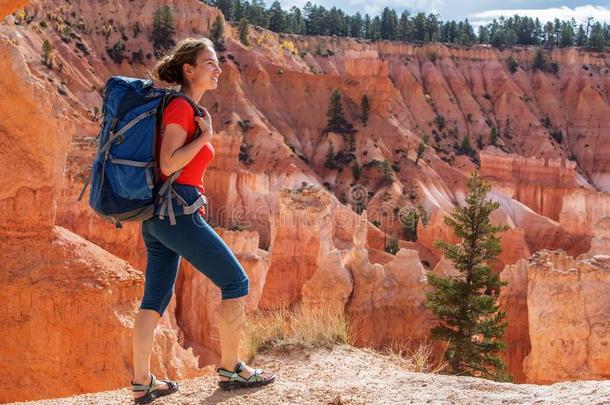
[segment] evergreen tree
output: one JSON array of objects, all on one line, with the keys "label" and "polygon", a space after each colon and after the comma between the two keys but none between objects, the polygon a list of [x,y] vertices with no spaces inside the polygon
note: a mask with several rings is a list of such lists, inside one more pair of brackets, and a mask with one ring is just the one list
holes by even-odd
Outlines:
[{"label": "evergreen tree", "polygon": [[42,46],[42,60],[45,65],[50,69],[53,69],[55,64],[55,58],[53,48],[49,41],[45,39]]},{"label": "evergreen tree", "polygon": [[496,355],[506,346],[502,340],[507,324],[504,320],[506,314],[500,310],[497,301],[501,287],[505,285],[492,270],[490,265],[501,251],[499,233],[509,228],[505,225],[495,226],[491,224],[490,215],[500,204],[485,199],[491,187],[474,171],[468,182],[468,193],[466,197],[466,206],[456,208],[452,214],[444,219],[445,224],[452,228],[455,234],[461,241],[457,244],[452,244],[445,241],[436,241],[436,247],[441,249],[461,275],[457,277],[444,277],[429,273],[428,281],[432,288],[431,292],[427,293],[427,305],[439,320],[439,324],[432,329],[432,339],[448,341],[445,357],[453,374],[475,376],[502,381],[510,380],[505,364]]},{"label": "evergreen tree", "polygon": [[333,169],[337,169],[338,167],[337,163],[335,159],[335,155],[334,148],[332,142],[330,142],[328,150],[326,155],[325,166],[326,168]]},{"label": "evergreen tree", "polygon": [[573,28],[571,24],[566,22],[562,22],[561,25],[560,42],[560,46],[563,47],[569,47],[574,45],[574,33]]},{"label": "evergreen tree", "polygon": [[371,21],[370,28],[370,37],[369,39],[375,40],[379,40],[381,37],[381,20],[379,16],[375,16]]},{"label": "evergreen tree", "polygon": [[234,0],[216,0],[215,5],[222,13],[227,21],[233,21],[234,17],[234,9],[235,7]]},{"label": "evergreen tree", "polygon": [[417,149],[416,155],[416,159],[415,163],[416,167],[418,165],[418,161],[424,156],[425,150],[425,143],[421,141]]},{"label": "evergreen tree", "polygon": [[286,20],[285,13],[282,8],[280,2],[276,0],[272,4],[269,10],[269,30],[276,32],[285,32],[286,26]]},{"label": "evergreen tree", "polygon": [[417,209],[413,208],[409,208],[405,213],[400,213],[399,218],[404,237],[407,241],[411,241],[416,242],[418,238],[417,235],[417,226],[420,219],[420,215]]},{"label": "evergreen tree", "polygon": [[464,154],[470,156],[474,156],[475,152],[470,143],[469,135],[467,133],[463,138],[460,146],[458,152],[458,154]]},{"label": "evergreen tree", "polygon": [[371,38],[371,20],[369,15],[367,14],[365,14],[363,25],[363,30],[364,38],[369,39]]},{"label": "evergreen tree", "polygon": [[225,29],[224,25],[224,21],[221,15],[219,14],[214,21],[211,28],[211,39],[215,46],[216,50],[221,51],[225,50],[224,44],[225,36],[224,28]]},{"label": "evergreen tree", "polygon": [[541,49],[539,47],[535,52],[534,58],[533,65],[534,70],[539,70],[543,71],[546,70],[546,61],[543,53]]},{"label": "evergreen tree", "polygon": [[591,33],[590,38],[589,36],[588,46],[590,50],[600,52],[604,51],[605,47],[604,33],[603,32],[602,25],[598,22],[592,26]]},{"label": "evergreen tree", "polygon": [[433,14],[429,14],[427,18],[426,29],[427,27],[427,35],[428,41],[435,42],[439,40],[440,36],[440,26],[438,16]]},{"label": "evergreen tree", "polygon": [[370,107],[369,105],[369,101],[367,96],[366,94],[362,96],[361,103],[361,113],[360,120],[364,127],[365,126],[366,126],[368,119]]},{"label": "evergreen tree", "polygon": [[290,11],[287,15],[287,22],[286,20],[287,28],[287,32],[303,35],[305,34],[305,21],[302,12],[298,7],[294,6],[290,10]]},{"label": "evergreen tree", "polygon": [[394,10],[390,10],[390,7],[385,7],[382,12],[381,20],[380,25],[380,33],[381,39],[391,40],[395,40],[397,36],[397,29],[398,23],[396,14]]},{"label": "evergreen tree", "polygon": [[576,45],[579,46],[585,46],[587,43],[587,38],[585,30],[582,24],[580,24],[576,35]]},{"label": "evergreen tree", "polygon": [[397,32],[397,39],[401,41],[408,41],[412,40],[411,35],[412,37],[412,23],[410,20],[408,11],[404,11],[401,15],[398,23]]},{"label": "evergreen tree", "polygon": [[478,31],[479,43],[490,43],[490,37],[489,30],[486,26],[480,25]]},{"label": "evergreen tree", "polygon": [[350,36],[354,38],[360,38],[364,36],[364,21],[360,13],[356,13],[352,18],[350,28]]},{"label": "evergreen tree", "polygon": [[461,44],[471,44],[475,43],[476,39],[475,33],[473,28],[468,21],[467,18],[462,24],[459,30],[458,38],[457,42]]},{"label": "evergreen tree", "polygon": [[249,3],[245,0],[243,3],[241,0],[235,0],[234,5],[232,20],[233,21],[241,21],[241,19],[245,17],[245,12],[247,7],[249,7]]},{"label": "evergreen tree", "polygon": [[174,36],[175,30],[174,30],[172,14],[169,6],[163,6],[155,11],[153,15],[153,23],[152,36],[153,50],[155,57],[159,58],[166,51],[170,49],[175,45]]},{"label": "evergreen tree", "polygon": [[245,8],[248,9],[244,12],[245,16],[251,24],[256,25],[262,27],[268,27],[269,23],[268,15],[267,13],[265,4],[263,0],[252,0],[249,6]]},{"label": "evergreen tree", "polygon": [[423,41],[429,41],[427,23],[428,21],[424,13],[419,12],[415,17],[413,22],[414,24],[414,40]]},{"label": "evergreen tree", "polygon": [[552,47],[555,43],[555,31],[553,23],[549,21],[545,24],[544,29],[544,37],[545,35],[544,43],[545,47]]},{"label": "evergreen tree", "polygon": [[498,135],[498,131],[496,127],[491,127],[490,132],[490,144],[495,146],[497,145]]},{"label": "evergreen tree", "polygon": [[345,118],[342,104],[341,99],[341,95],[338,90],[334,90],[330,98],[330,104],[327,113],[328,120],[327,125],[325,132],[348,133],[353,132],[353,127]]},{"label": "evergreen tree", "polygon": [[239,37],[242,44],[246,46],[250,46],[249,37],[249,28],[250,26],[248,20],[245,18],[241,18],[238,29],[239,31]]}]

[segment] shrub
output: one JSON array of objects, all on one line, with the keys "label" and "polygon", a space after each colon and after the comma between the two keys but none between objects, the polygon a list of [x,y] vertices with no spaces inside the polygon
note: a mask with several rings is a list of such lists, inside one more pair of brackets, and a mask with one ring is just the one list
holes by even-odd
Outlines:
[{"label": "shrub", "polygon": [[446,125],[446,121],[444,116],[442,115],[437,115],[434,121],[438,128],[440,130],[444,129]]},{"label": "shrub", "polygon": [[138,51],[132,52],[132,56],[131,58],[132,62],[142,64],[144,64],[144,53],[142,48],[141,47]]},{"label": "shrub", "polygon": [[551,135],[558,143],[562,143],[563,135],[562,131],[558,129],[551,131]]},{"label": "shrub", "polygon": [[112,48],[108,48],[106,49],[107,53],[109,56],[115,63],[119,64],[123,61],[124,57],[125,47],[124,41],[120,40],[114,44]]}]

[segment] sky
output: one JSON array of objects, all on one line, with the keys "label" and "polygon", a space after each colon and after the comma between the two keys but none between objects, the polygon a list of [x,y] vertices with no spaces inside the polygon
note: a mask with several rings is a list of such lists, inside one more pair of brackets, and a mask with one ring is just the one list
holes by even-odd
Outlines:
[{"label": "sky", "polygon": [[[589,16],[594,17],[597,21],[610,23],[610,0],[597,1],[593,0],[583,1],[551,0],[481,0],[467,1],[445,0],[310,0],[312,4],[321,5],[328,9],[335,6],[350,14],[359,12],[363,15],[367,13],[372,16],[378,15],[381,10],[387,6],[396,10],[399,15],[405,8],[412,14],[422,11],[427,13],[439,13],[443,20],[454,20],[459,21],[467,18],[476,26],[487,23],[501,15],[508,16],[516,14],[537,17],[543,22],[557,18],[561,20],[568,20],[573,17],[580,23]],[[293,6],[302,7],[308,0],[279,0],[285,10]],[[271,4],[272,0],[266,0],[267,7]]]}]

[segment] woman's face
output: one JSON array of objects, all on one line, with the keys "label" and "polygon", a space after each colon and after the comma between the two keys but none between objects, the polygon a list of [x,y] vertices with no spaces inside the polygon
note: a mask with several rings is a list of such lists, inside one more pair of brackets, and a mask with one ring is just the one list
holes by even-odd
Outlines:
[{"label": "woman's face", "polygon": [[190,80],[192,86],[199,89],[208,90],[213,90],[217,88],[219,76],[222,72],[219,66],[219,62],[216,53],[213,49],[205,48],[198,52],[196,61],[196,65],[185,64],[185,73]]}]

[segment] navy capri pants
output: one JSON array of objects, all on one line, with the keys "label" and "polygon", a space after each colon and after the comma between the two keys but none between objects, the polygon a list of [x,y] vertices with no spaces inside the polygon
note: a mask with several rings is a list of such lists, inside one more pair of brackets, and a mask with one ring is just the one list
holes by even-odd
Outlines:
[{"label": "navy capri pants", "polygon": [[147,261],[144,294],[140,308],[154,310],[162,316],[172,296],[181,258],[183,257],[221,289],[222,299],[237,298],[249,294],[249,280],[244,270],[235,256],[226,244],[214,230],[206,222],[198,211],[190,215],[176,215],[176,225],[171,225],[168,217],[161,219],[157,216],[142,222],[142,233],[147,252]]}]

